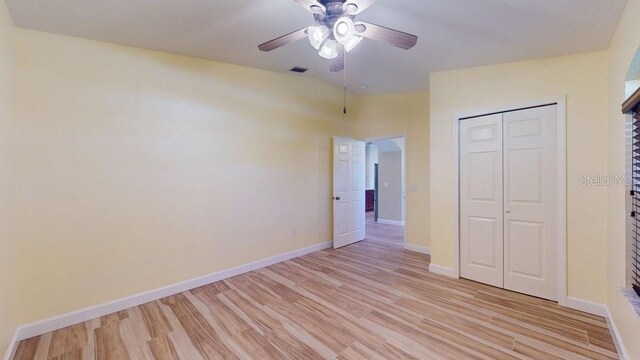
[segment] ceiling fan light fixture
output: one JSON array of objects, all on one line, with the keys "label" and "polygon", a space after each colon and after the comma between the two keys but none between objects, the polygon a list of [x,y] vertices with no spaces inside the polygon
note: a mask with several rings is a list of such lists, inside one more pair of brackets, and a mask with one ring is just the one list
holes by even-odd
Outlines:
[{"label": "ceiling fan light fixture", "polygon": [[339,36],[345,36],[348,34],[349,30],[349,28],[346,22],[339,22],[336,27],[336,31]]},{"label": "ceiling fan light fixture", "polygon": [[330,60],[334,59],[338,56],[337,43],[335,40],[330,39],[326,40],[319,53],[319,55],[324,58]]},{"label": "ceiling fan light fixture", "polygon": [[364,10],[368,8],[375,0],[292,0],[312,13],[315,21],[315,25],[305,27],[258,45],[260,51],[269,52],[294,42],[307,38],[321,57],[331,60],[329,68],[332,73],[345,70],[346,53],[350,52],[358,46],[364,38],[385,43],[392,46],[406,50],[413,48],[417,44],[418,36],[383,26],[361,21],[354,22],[355,18]]},{"label": "ceiling fan light fixture", "polygon": [[334,25],[333,33],[335,38],[340,44],[345,45],[354,37],[355,33],[355,27],[352,19],[348,17],[343,17],[338,19]]},{"label": "ceiling fan light fixture", "polygon": [[315,49],[319,49],[325,40],[329,37],[330,31],[326,26],[315,26],[309,28],[307,32],[308,32],[308,37],[311,44]]},{"label": "ceiling fan light fixture", "polygon": [[349,52],[355,48],[363,39],[362,37],[358,36],[353,36],[344,46],[346,52]]}]

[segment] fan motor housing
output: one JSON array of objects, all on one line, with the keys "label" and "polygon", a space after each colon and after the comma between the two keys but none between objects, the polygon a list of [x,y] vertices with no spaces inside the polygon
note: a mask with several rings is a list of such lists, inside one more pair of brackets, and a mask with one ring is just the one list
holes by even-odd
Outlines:
[{"label": "fan motor housing", "polygon": [[333,3],[343,4],[347,1],[345,0],[316,0],[327,8],[328,4]]},{"label": "fan motor housing", "polygon": [[[329,29],[333,29],[335,22],[339,19],[344,16],[344,10],[343,6],[346,0],[318,0],[318,2],[325,6],[326,10],[326,14],[314,14],[314,17],[318,25],[323,25],[329,28]],[[346,15],[353,20],[356,16]]]}]

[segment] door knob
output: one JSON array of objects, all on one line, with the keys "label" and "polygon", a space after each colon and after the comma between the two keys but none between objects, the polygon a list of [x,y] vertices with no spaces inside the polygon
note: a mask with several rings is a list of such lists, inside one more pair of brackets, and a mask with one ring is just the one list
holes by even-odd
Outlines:
[{"label": "door knob", "polygon": [[337,201],[341,200],[341,197],[333,197],[333,199]]},{"label": "door knob", "polygon": [[508,214],[512,213],[511,212],[511,210],[506,210],[505,212]]}]

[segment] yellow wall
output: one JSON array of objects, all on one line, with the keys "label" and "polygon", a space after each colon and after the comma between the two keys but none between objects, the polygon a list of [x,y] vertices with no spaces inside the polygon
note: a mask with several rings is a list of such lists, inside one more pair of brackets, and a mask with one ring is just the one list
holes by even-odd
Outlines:
[{"label": "yellow wall", "polygon": [[[625,82],[625,77],[635,54],[640,46],[640,23],[637,18],[640,13],[640,0],[629,0],[628,4],[619,24],[610,46],[609,56],[610,70],[608,138],[609,142],[608,156],[609,174],[625,174],[625,118],[621,113],[621,105],[624,100]],[[625,190],[623,186],[614,186],[609,188],[608,195],[609,204],[608,217],[608,305],[631,359],[640,359],[640,321],[620,292],[620,288],[626,286],[625,253],[625,219],[627,215],[625,211]]]},{"label": "yellow wall", "polygon": [[[18,178],[20,185],[18,193],[18,259],[21,264],[19,322],[26,323],[146,291],[242,264],[332,240],[331,201],[331,135],[354,136],[355,124],[342,114],[342,91],[319,81],[202,60],[20,29],[17,34],[19,74],[18,95]],[[297,227],[297,237],[292,236],[292,229]]]},{"label": "yellow wall", "polygon": [[406,222],[408,243],[416,246],[430,247],[429,238],[429,94],[424,92],[406,94],[373,96],[360,96],[355,99],[354,115],[357,122],[357,136],[361,139],[406,135],[407,159],[407,185],[415,184],[417,191],[412,192],[407,188],[407,215]]},{"label": "yellow wall", "polygon": [[602,187],[581,187],[579,180],[580,175],[596,175],[605,174],[607,170],[607,89],[608,73],[606,52],[592,53],[497,65],[432,74],[431,79],[431,242],[433,263],[450,268],[454,266],[453,186],[454,182],[453,119],[456,114],[485,109],[508,106],[567,95],[567,173],[568,292],[569,296],[604,304],[606,300],[606,189]]},{"label": "yellow wall", "polygon": [[15,258],[14,253],[15,243],[11,234],[11,208],[12,202],[10,198],[13,193],[13,140],[15,115],[14,117],[15,70],[15,56],[16,52],[14,40],[14,28],[7,9],[4,2],[0,2],[0,356],[4,353],[15,330],[15,319],[13,311],[13,296],[15,292],[14,272],[15,268]]}]

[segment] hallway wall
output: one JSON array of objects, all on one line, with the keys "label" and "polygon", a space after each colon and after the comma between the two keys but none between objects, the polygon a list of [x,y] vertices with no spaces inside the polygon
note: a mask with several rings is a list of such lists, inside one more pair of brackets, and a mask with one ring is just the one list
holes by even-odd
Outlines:
[{"label": "hallway wall", "polygon": [[392,152],[383,152],[379,153],[379,180],[378,184],[379,188],[378,199],[379,203],[378,206],[379,210],[378,217],[379,221],[389,220],[390,221],[403,222],[402,195],[402,151],[394,151]]}]

